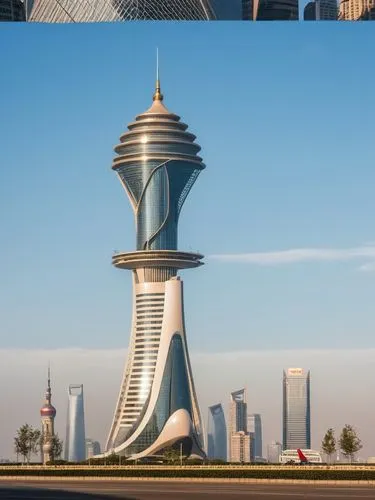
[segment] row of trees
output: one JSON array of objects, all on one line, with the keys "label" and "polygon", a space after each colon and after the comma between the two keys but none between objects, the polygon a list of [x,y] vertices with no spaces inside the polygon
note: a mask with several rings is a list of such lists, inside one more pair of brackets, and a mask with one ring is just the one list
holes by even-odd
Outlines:
[{"label": "row of trees", "polygon": [[[29,463],[32,455],[35,454],[42,453],[42,448],[44,441],[43,433],[38,429],[34,428],[28,424],[25,424],[17,430],[17,434],[14,440],[15,452],[17,456],[17,463],[19,456],[23,457],[23,462]],[[58,459],[61,455],[63,447],[63,443],[59,438],[57,433],[51,439],[51,446],[52,450],[51,452],[53,460]]]},{"label": "row of trees", "polygon": [[[347,458],[352,462],[355,455],[362,447],[362,443],[352,425],[346,424],[342,430],[337,442],[333,428],[328,429],[323,439],[321,446],[322,450],[327,456],[330,462],[334,454],[339,450]],[[16,437],[14,439],[15,451],[17,455],[17,463],[19,455],[23,457],[23,462],[29,463],[31,455],[41,453],[44,440],[44,436],[40,430],[34,428],[28,424],[25,424],[18,429]],[[59,438],[57,433],[51,439],[51,450],[52,460],[58,460],[62,454],[63,442]],[[180,453],[172,447],[165,452],[165,458],[168,463],[177,463],[180,459]]]},{"label": "row of trees", "polygon": [[328,429],[324,437],[321,446],[323,452],[327,455],[329,463],[331,461],[333,456],[337,451],[341,451],[344,456],[352,462],[356,453],[362,448],[362,444],[353,426],[346,424],[342,430],[338,441],[336,440],[334,431],[332,428]]}]

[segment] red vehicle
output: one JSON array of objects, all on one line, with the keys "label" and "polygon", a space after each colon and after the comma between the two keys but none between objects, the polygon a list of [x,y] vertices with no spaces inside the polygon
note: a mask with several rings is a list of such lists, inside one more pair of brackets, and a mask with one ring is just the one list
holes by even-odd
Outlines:
[{"label": "red vehicle", "polygon": [[309,462],[307,458],[303,453],[301,449],[297,449],[297,452],[300,460],[300,464],[303,465],[308,465],[312,463],[310,462]]}]

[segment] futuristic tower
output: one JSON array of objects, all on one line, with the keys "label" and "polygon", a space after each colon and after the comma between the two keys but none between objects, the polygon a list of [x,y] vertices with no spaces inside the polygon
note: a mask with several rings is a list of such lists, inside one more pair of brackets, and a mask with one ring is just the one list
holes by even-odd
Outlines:
[{"label": "futuristic tower", "polygon": [[43,462],[45,464],[50,461],[54,460],[53,453],[54,422],[56,411],[55,407],[51,404],[51,400],[52,392],[51,394],[50,374],[50,370],[48,367],[48,383],[46,392],[45,397],[45,402],[43,406],[40,411],[42,426],[42,430],[43,442],[42,446]]},{"label": "futuristic tower", "polygon": [[210,0],[35,0],[33,8],[29,20],[41,22],[87,22],[133,20],[206,20],[215,19],[215,15]]},{"label": "futuristic tower", "polygon": [[127,193],[134,212],[136,229],[136,252],[118,253],[113,256],[113,265],[119,268],[131,270],[133,277],[133,315],[129,351],[116,409],[106,448],[106,453],[116,453],[133,459],[161,455],[166,447],[177,447],[186,456],[204,457],[201,421],[192,375],[186,339],[183,303],[183,283],[177,275],[179,270],[198,267],[202,264],[202,255],[177,250],[177,233],[179,216],[186,197],[199,174],[205,167],[199,155],[200,146],[194,142],[196,137],[187,130],[187,125],[180,121],[180,117],[172,113],[164,106],[158,76],[152,106],[128,125],[128,131],[121,136],[120,143],[115,148],[116,155],[112,168],[117,174]]}]

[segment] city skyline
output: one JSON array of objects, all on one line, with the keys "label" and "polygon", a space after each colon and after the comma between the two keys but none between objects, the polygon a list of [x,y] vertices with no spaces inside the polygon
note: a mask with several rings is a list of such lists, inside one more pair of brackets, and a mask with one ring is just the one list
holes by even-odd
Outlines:
[{"label": "city skyline", "polygon": [[[352,351],[348,350],[331,351],[273,351],[215,353],[191,352],[192,364],[203,418],[207,421],[207,410],[213,399],[222,403],[227,423],[229,423],[229,395],[232,388],[238,386],[240,381],[246,383],[246,387],[251,387],[251,395],[247,412],[259,412],[262,416],[264,452],[272,441],[282,441],[282,380],[283,366],[294,366],[298,360],[303,366],[310,367],[314,375],[314,383],[311,397],[312,417],[312,449],[319,450],[324,435],[329,427],[334,427],[337,438],[346,422],[354,425],[365,447],[358,455],[364,459],[375,454],[375,443],[372,430],[372,416],[375,412],[375,402],[368,400],[368,393],[375,390],[375,380],[364,386],[361,381],[364,375],[368,380],[375,367],[374,360],[375,350]],[[0,433],[0,458],[15,457],[13,450],[13,439],[16,429],[26,422],[34,426],[40,426],[40,400],[45,384],[45,372],[43,365],[46,359],[51,359],[54,376],[54,404],[58,410],[54,430],[65,440],[66,412],[67,408],[66,389],[71,377],[81,380],[85,387],[85,407],[86,435],[93,436],[104,446],[112,416],[112,407],[117,400],[118,381],[123,369],[124,350],[91,350],[72,349],[48,351],[0,351],[5,361],[0,369],[0,376],[4,377],[11,366],[14,371],[12,389],[3,393],[4,404],[12,409],[5,415]],[[33,375],[29,378],[27,395],[23,393],[24,382],[21,366]],[[266,368],[267,378],[260,381],[256,376]],[[206,378],[208,369],[212,375],[212,381],[208,384]],[[66,366],[68,359],[74,365],[67,373]],[[23,394],[22,400],[14,398],[14,394]],[[97,376],[98,372],[106,375],[98,381]],[[96,398],[99,391],[103,396],[100,401]],[[331,384],[326,383],[328,377]]]}]

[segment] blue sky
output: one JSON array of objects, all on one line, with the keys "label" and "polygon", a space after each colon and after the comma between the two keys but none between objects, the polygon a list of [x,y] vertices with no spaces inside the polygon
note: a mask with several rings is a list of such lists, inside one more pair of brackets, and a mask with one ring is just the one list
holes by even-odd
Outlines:
[{"label": "blue sky", "polygon": [[[69,347],[106,348],[127,347],[131,315],[131,275],[111,267],[112,250],[133,250],[136,241],[131,207],[111,167],[114,146],[129,122],[150,105],[154,82],[156,45],[160,49],[162,84],[166,105],[185,120],[197,136],[207,166],[188,197],[181,216],[179,248],[205,253],[205,267],[184,272],[187,330],[190,346],[195,351],[221,352],[236,349],[288,349],[373,347],[375,278],[374,265],[375,160],[373,123],[375,70],[373,63],[373,31],[370,26],[339,23],[242,24],[229,23],[128,23],[112,25],[58,26],[18,25],[0,27],[2,54],[0,86],[0,224],[2,235],[0,249],[1,348],[56,348]],[[293,249],[318,249],[283,263],[275,254],[266,265],[263,254]],[[322,250],[335,250],[328,258]]]}]

